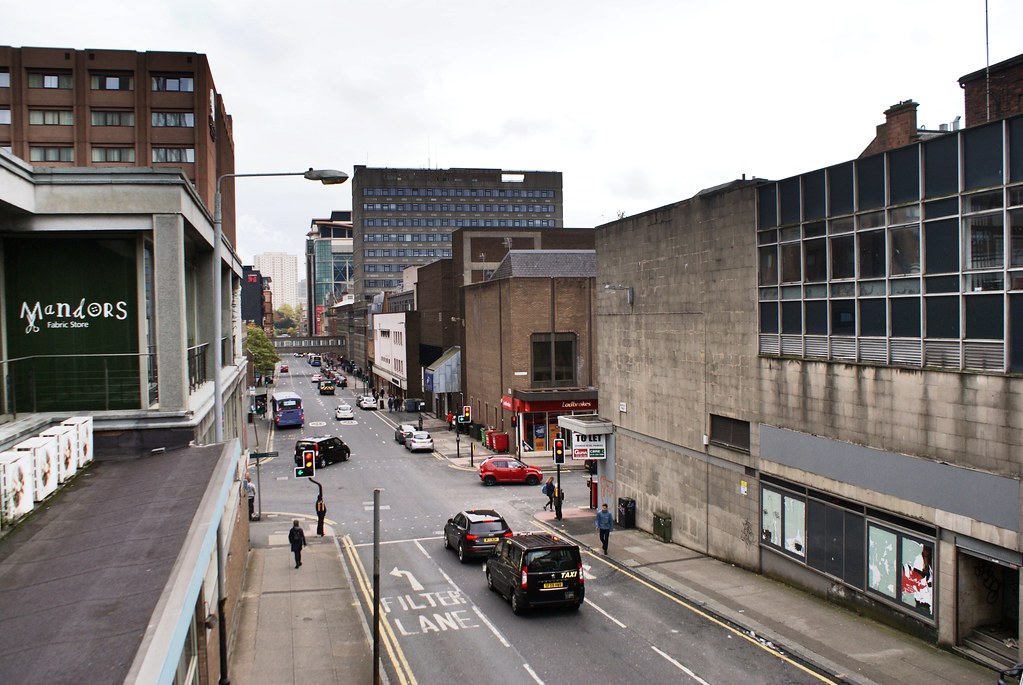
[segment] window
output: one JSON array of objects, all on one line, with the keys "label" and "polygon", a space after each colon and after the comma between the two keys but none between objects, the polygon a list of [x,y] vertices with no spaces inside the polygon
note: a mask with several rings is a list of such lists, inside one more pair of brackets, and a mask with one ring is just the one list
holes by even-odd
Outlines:
[{"label": "window", "polygon": [[68,110],[29,110],[29,125],[55,125],[68,126],[73,125],[74,120],[72,111]]},{"label": "window", "polygon": [[107,162],[114,162],[135,163],[135,149],[132,147],[94,147],[92,150],[92,161],[100,163]]},{"label": "window", "polygon": [[194,163],[194,148],[153,148],[152,157],[152,161],[155,163],[169,162],[170,163]]},{"label": "window", "polygon": [[175,127],[194,128],[194,113],[190,112],[152,112],[152,127]]},{"label": "window", "polygon": [[929,618],[933,615],[932,606],[933,574],[932,570],[933,544],[874,524],[868,524],[868,589],[898,602]]},{"label": "window", "polygon": [[872,231],[859,234],[859,278],[881,278],[885,276],[885,231]]},{"label": "window", "polygon": [[0,88],[10,88],[10,73],[8,69],[0,69]]},{"label": "window", "polygon": [[786,493],[777,492],[767,488],[762,488],[762,524],[761,539],[764,544],[782,550],[794,556],[805,558],[806,554],[805,533],[805,502],[803,498]]},{"label": "window", "polygon": [[134,126],[135,122],[134,116],[134,112],[128,111],[107,111],[93,110],[91,114],[91,123],[95,126],[105,126],[128,127]]},{"label": "window", "polygon": [[92,90],[111,90],[130,91],[134,89],[134,78],[130,75],[92,75],[90,79]]},{"label": "window", "polygon": [[11,123],[11,112],[9,108],[0,108],[0,125],[9,124]]},{"label": "window", "polygon": [[967,268],[972,269],[1001,268],[1004,262],[1004,227],[1002,213],[963,218],[965,234],[964,246],[967,250]]},{"label": "window", "polygon": [[28,74],[28,84],[30,88],[64,89],[68,89],[72,88],[73,79],[71,73],[54,73],[32,72]]},{"label": "window", "polygon": [[152,76],[152,90],[156,92],[194,92],[194,79],[191,77],[164,77]]},{"label": "window", "polygon": [[710,439],[713,443],[746,451],[750,450],[750,422],[717,415],[711,414]]},{"label": "window", "polygon": [[30,162],[74,162],[73,148],[69,146],[32,146],[30,149]]},{"label": "window", "polygon": [[575,385],[576,333],[536,333],[531,336],[532,356],[532,387],[570,387]]},{"label": "window", "polygon": [[920,270],[919,226],[913,226],[890,229],[889,235],[890,245],[889,251],[891,275],[895,276],[900,275],[918,274]]}]

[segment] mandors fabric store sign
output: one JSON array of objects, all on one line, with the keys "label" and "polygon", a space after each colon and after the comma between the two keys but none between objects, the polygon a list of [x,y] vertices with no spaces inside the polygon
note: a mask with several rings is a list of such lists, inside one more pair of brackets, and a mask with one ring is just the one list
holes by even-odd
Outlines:
[{"label": "mandors fabric store sign", "polygon": [[113,408],[135,408],[140,406],[139,378],[146,362],[138,356],[136,245],[134,239],[9,238],[4,241],[5,297],[8,355],[13,383],[10,394],[17,411],[52,411]]}]

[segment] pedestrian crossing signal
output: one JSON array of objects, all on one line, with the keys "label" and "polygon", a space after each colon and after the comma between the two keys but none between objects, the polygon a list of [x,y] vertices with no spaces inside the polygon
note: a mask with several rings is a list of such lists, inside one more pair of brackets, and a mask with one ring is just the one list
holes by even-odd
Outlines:
[{"label": "pedestrian crossing signal", "polygon": [[564,439],[558,438],[555,439],[553,448],[554,460],[556,464],[565,464],[565,450]]},{"label": "pedestrian crossing signal", "polygon": [[302,453],[302,465],[295,468],[295,478],[310,478],[314,476],[315,472],[315,451],[311,450],[304,450]]}]

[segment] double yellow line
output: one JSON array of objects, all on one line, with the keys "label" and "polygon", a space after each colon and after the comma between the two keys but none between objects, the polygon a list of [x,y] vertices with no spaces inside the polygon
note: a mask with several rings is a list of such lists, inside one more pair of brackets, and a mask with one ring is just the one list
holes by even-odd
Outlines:
[{"label": "double yellow line", "polygon": [[[403,685],[417,685],[417,681],[408,662],[388,621],[385,613],[381,611],[380,615],[381,635],[386,651],[396,672],[399,682]],[[365,607],[373,607],[372,585],[368,575],[357,553],[349,535],[345,535],[341,540],[341,546],[348,560],[363,598]],[[371,621],[373,612],[367,611]]]}]

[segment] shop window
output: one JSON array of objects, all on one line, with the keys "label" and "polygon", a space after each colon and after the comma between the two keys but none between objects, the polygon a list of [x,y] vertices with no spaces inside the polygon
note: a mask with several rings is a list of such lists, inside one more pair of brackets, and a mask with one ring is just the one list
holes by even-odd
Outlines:
[{"label": "shop window", "polygon": [[919,200],[919,154],[917,146],[911,146],[888,152],[890,203],[895,204],[906,202]]},{"label": "shop window", "polygon": [[807,565],[841,580],[858,589],[864,589],[865,566],[864,539],[865,520],[861,514],[811,499],[807,501]]},{"label": "shop window", "polygon": [[868,588],[873,591],[900,603],[927,617],[932,617],[933,579],[932,561],[933,557],[933,544],[872,524],[868,524]]},{"label": "shop window", "polygon": [[933,198],[958,193],[958,160],[957,137],[949,135],[937,138],[923,144],[924,152],[924,192],[925,198]]},{"label": "shop window", "polygon": [[711,414],[710,439],[714,443],[746,451],[750,451],[750,426],[749,422],[728,417]]},{"label": "shop window", "polygon": [[805,503],[803,498],[786,493],[777,492],[767,488],[762,488],[762,523],[761,539],[764,544],[784,551],[791,555],[801,558],[806,557],[805,530]]}]

